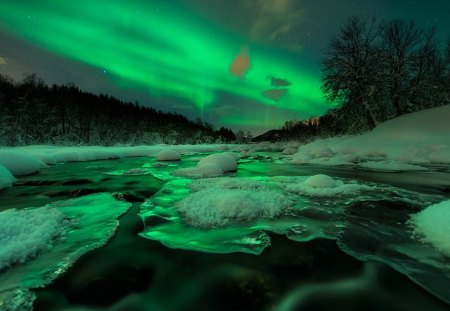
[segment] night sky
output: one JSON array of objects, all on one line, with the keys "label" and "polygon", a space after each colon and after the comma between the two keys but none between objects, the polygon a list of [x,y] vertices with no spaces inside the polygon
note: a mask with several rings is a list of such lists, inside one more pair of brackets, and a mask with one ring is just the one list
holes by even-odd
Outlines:
[{"label": "night sky", "polygon": [[320,90],[320,60],[330,38],[336,34],[347,17],[354,14],[375,14],[386,20],[395,18],[412,19],[421,27],[437,27],[439,39],[445,41],[450,34],[450,0],[378,0],[374,1],[324,0],[131,0],[124,1],[106,0],[82,0],[66,1],[44,0],[0,0],[0,72],[20,81],[26,73],[36,73],[48,83],[64,84],[72,82],[83,90],[95,93],[106,93],[127,101],[137,101],[142,104],[166,111],[176,111],[192,119],[198,116],[214,125],[249,130],[256,134],[281,126],[287,120],[302,119],[323,114],[331,107],[325,101]]}]

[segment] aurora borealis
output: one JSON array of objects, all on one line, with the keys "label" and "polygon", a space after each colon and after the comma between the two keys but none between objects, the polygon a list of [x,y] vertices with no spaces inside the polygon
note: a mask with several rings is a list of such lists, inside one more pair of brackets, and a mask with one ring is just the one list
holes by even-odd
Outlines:
[{"label": "aurora borealis", "polygon": [[[133,100],[133,91],[142,94],[136,97],[144,105],[156,104],[158,109],[175,110],[192,118],[197,116],[218,126],[228,126],[235,129],[242,128],[259,132],[282,125],[287,120],[306,118],[323,114],[330,106],[325,101],[320,90],[320,77],[318,69],[318,58],[312,58],[302,40],[310,30],[299,32],[309,4],[305,1],[282,0],[278,1],[249,1],[244,5],[235,1],[236,15],[227,17],[227,9],[220,16],[220,10],[227,6],[223,1],[210,1],[209,6],[199,1],[146,1],[142,0],[116,1],[98,0],[94,1],[4,0],[0,2],[0,30],[9,36],[23,38],[29,45],[72,63],[104,73],[108,76],[100,79],[114,95],[120,98],[123,91],[126,100]],[[233,61],[242,50],[248,51],[251,67],[240,77],[229,72]],[[5,54],[5,50],[0,49],[0,73],[13,62]],[[85,79],[87,74],[82,71],[75,75],[76,83]],[[288,81],[289,85],[282,87],[274,86],[273,81]],[[330,38],[321,38],[321,42],[327,42]],[[68,82],[63,76],[59,83]],[[240,20],[232,21],[239,16]]]}]

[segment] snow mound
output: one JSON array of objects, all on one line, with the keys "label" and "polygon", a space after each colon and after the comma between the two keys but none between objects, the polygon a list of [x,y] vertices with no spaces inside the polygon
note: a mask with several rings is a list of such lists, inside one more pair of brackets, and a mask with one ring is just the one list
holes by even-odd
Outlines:
[{"label": "snow mound", "polygon": [[282,154],[287,155],[292,155],[296,153],[297,152],[297,148],[292,147],[289,147],[285,148],[282,152]]},{"label": "snow mound", "polygon": [[223,152],[222,154],[227,155],[233,158],[234,158],[237,162],[240,158],[239,154],[238,154],[234,152],[226,151],[227,152]]},{"label": "snow mound", "polygon": [[212,154],[200,160],[196,166],[201,167],[207,164],[210,165],[212,164],[217,166],[223,170],[225,172],[229,172],[236,171],[237,167],[236,158],[228,153],[221,153],[217,154]]},{"label": "snow mound", "polygon": [[0,190],[6,188],[11,187],[13,183],[14,183],[16,179],[14,177],[9,171],[9,170],[4,167],[5,166],[0,165]]},{"label": "snow mound", "polygon": [[338,195],[344,195],[355,194],[365,190],[370,190],[373,188],[366,185],[362,185],[354,183],[345,183],[342,181],[336,181],[328,175],[318,174],[308,178],[302,182],[287,185],[286,188],[287,191],[301,194],[313,197],[326,197]]},{"label": "snow mound", "polygon": [[63,235],[66,227],[65,224],[64,215],[56,209],[52,208],[45,207],[41,208],[37,208],[21,210],[10,209],[0,213],[0,270],[10,266],[15,263],[22,263],[42,251],[50,248],[55,240]]},{"label": "snow mound", "polygon": [[331,177],[327,175],[321,174],[317,174],[319,175],[314,175],[305,180],[303,183],[306,187],[315,188],[335,188],[337,185],[334,179]]},{"label": "snow mound", "polygon": [[30,156],[24,154],[6,150],[0,150],[0,164],[7,168],[13,176],[29,175],[34,173],[39,172],[41,167],[44,166],[44,163]]},{"label": "snow mound", "polygon": [[450,221],[450,200],[446,200],[428,207],[422,211],[412,216],[409,222],[414,228],[414,235],[420,238],[424,242],[430,243],[444,254],[450,257],[450,241],[449,237]]},{"label": "snow mound", "polygon": [[212,154],[206,157],[199,159],[196,167],[192,167],[184,168],[174,171],[172,175],[179,176],[190,178],[208,178],[222,176],[226,172],[232,172],[237,170],[237,161],[240,157],[236,153],[230,152],[223,152],[225,153]]},{"label": "snow mound", "polygon": [[185,222],[192,226],[205,228],[218,227],[223,227],[232,224],[247,222],[257,218],[272,218],[278,216],[295,204],[287,195],[277,188],[272,187],[268,183],[253,179],[228,177],[221,177],[215,178],[195,180],[187,185],[192,192],[181,200],[175,203],[175,208],[182,217]]},{"label": "snow mound", "polygon": [[174,150],[166,149],[168,150],[163,150],[159,152],[156,156],[157,160],[160,161],[179,161],[181,158],[180,153]]},{"label": "snow mound", "polygon": [[182,214],[187,222],[191,225],[199,227],[220,227],[235,223],[249,221],[259,217],[268,218],[272,218],[278,215],[292,204],[282,194],[274,191],[266,191],[254,192],[246,190],[234,190],[212,189],[198,192],[191,195],[176,204],[178,212]]},{"label": "snow mound", "polygon": [[[223,182],[220,179],[216,180],[209,180],[209,187],[205,188],[204,182],[200,182],[198,186],[192,183],[191,189],[202,189],[191,194],[182,200],[176,203],[176,208],[186,222],[191,225],[197,227],[209,228],[214,227],[221,227],[236,223],[246,222],[258,218],[272,218],[277,216],[291,207],[294,203],[285,196],[281,191],[265,189],[253,190],[243,189],[246,185],[240,188],[227,188]],[[237,179],[236,184],[240,182]]]}]

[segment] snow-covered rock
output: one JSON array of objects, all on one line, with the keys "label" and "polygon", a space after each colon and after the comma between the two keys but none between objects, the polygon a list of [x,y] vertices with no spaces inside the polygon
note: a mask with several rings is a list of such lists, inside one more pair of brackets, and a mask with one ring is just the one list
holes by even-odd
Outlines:
[{"label": "snow-covered rock", "polygon": [[179,161],[181,158],[180,153],[174,150],[168,149],[167,149],[159,152],[156,156],[157,160],[160,161]]},{"label": "snow-covered rock", "polygon": [[370,186],[353,183],[345,183],[341,180],[336,181],[328,175],[318,174],[309,177],[305,180],[301,182],[297,183],[290,184],[286,186],[286,190],[290,192],[298,193],[304,195],[314,197],[326,197],[338,195],[346,195],[355,194],[365,190],[369,190],[373,189]]},{"label": "snow-covered rock", "polygon": [[217,154],[212,154],[200,160],[196,166],[201,167],[208,164],[209,165],[214,165],[220,168],[225,172],[237,171],[237,165],[236,160],[234,156],[229,154],[230,153],[221,153]]},{"label": "snow-covered rock", "polygon": [[287,155],[292,155],[296,153],[297,152],[297,148],[292,147],[289,147],[285,148],[282,152],[282,154]]},{"label": "snow-covered rock", "polygon": [[337,185],[334,179],[331,177],[327,175],[321,174],[317,174],[319,175],[314,175],[310,177],[303,182],[304,185],[311,188],[335,188]]},{"label": "snow-covered rock", "polygon": [[415,236],[424,242],[430,243],[444,254],[450,257],[450,241],[449,237],[450,221],[450,199],[436,204],[434,204],[426,208],[422,211],[412,216],[409,222],[413,227],[414,233]]}]

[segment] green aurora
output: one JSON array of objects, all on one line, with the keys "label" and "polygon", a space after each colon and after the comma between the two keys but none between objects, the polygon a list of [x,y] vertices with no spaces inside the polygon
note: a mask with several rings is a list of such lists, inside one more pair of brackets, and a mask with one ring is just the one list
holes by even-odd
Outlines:
[{"label": "green aurora", "polygon": [[[220,94],[227,94],[242,99],[242,103],[253,103],[253,111],[257,107],[258,113],[243,109],[221,117],[220,125],[236,127],[251,125],[255,127],[274,127],[282,125],[284,116],[289,116],[286,120],[323,114],[330,107],[325,104],[317,75],[302,70],[301,64],[280,49],[254,45],[250,42],[244,42],[242,36],[211,25],[182,5],[167,5],[162,2],[137,0],[123,1],[97,1],[5,0],[0,3],[0,26],[4,26],[36,45],[55,54],[107,71],[114,78],[114,83],[120,87],[143,90],[155,98],[175,97],[191,104],[190,109],[197,108],[199,116],[220,104]],[[233,76],[229,70],[232,61],[242,47],[249,47],[251,67],[243,80]],[[271,88],[269,79],[270,75],[291,81],[287,94],[277,101],[266,98],[260,93]]]}]

